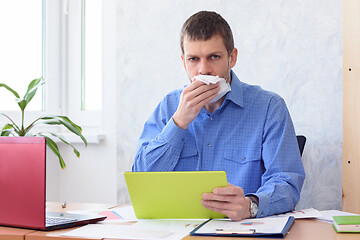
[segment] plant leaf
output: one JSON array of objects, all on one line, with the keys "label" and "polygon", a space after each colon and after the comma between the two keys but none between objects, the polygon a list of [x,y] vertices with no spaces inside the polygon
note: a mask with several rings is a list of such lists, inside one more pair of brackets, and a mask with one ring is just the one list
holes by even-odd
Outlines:
[{"label": "plant leaf", "polygon": [[20,129],[10,117],[5,114],[1,113],[0,114],[4,116],[12,122],[12,127],[17,134],[20,135]]},{"label": "plant leaf", "polygon": [[16,99],[21,110],[24,111],[29,102],[30,102],[36,93],[37,90],[39,86],[43,85],[45,83],[42,77],[40,78],[39,78],[32,80],[28,86],[28,88],[23,98],[20,98]]},{"label": "plant leaf", "polygon": [[39,78],[32,80],[28,86],[27,92],[25,94],[23,99],[26,101],[26,105],[30,102],[36,93],[38,89],[38,87],[44,84],[45,82],[42,77],[40,78]]},{"label": "plant leaf", "polygon": [[11,124],[6,124],[3,128],[3,130],[12,129],[13,127],[13,125]]},{"label": "plant leaf", "polygon": [[0,136],[9,136],[11,134],[13,127],[13,125],[11,124],[6,124],[2,129]]},{"label": "plant leaf", "polygon": [[19,94],[14,90],[7,85],[3,83],[0,83],[0,87],[4,87],[5,88],[15,95],[16,98],[20,98]]},{"label": "plant leaf", "polygon": [[61,136],[57,134],[51,132],[47,132],[50,134],[55,137],[56,137],[66,144],[72,147],[76,156],[79,158],[80,157],[80,153],[79,152],[72,144],[67,141]]},{"label": "plant leaf", "polygon": [[2,130],[0,134],[0,136],[9,136],[10,135],[12,131],[8,129],[4,130]]},{"label": "plant leaf", "polygon": [[39,134],[35,134],[35,136],[41,136],[46,138],[46,143],[48,147],[52,150],[54,154],[58,157],[61,168],[63,169],[67,166],[66,165],[59,151],[57,144],[49,137],[41,133],[37,133]]},{"label": "plant leaf", "polygon": [[40,118],[43,120],[55,120],[54,122],[50,121],[51,122],[46,124],[57,124],[56,121],[57,121],[64,126],[69,130],[80,137],[85,144],[86,147],[87,145],[87,141],[83,135],[81,134],[82,130],[81,127],[72,122],[68,117],[62,116],[47,116]]},{"label": "plant leaf", "polygon": [[25,100],[23,99],[16,99],[17,102],[21,110],[24,111],[25,107],[26,109],[27,104]]}]

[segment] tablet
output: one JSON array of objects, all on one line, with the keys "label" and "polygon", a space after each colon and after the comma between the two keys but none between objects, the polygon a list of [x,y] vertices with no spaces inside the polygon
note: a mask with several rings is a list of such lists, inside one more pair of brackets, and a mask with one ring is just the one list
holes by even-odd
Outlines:
[{"label": "tablet", "polygon": [[178,218],[183,219],[223,218],[227,216],[207,209],[201,204],[202,194],[206,192],[212,192],[214,188],[225,187],[228,185],[225,171],[192,171],[180,172],[177,171],[173,172],[125,172],[124,174],[133,207],[137,218],[142,219]]}]

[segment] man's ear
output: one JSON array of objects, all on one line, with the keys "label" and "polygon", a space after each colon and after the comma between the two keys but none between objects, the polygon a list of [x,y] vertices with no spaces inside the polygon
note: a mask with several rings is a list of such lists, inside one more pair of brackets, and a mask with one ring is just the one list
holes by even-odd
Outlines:
[{"label": "man's ear", "polygon": [[230,56],[230,68],[233,68],[236,64],[237,60],[238,50],[235,48],[234,48],[231,53]]},{"label": "man's ear", "polygon": [[181,59],[182,59],[185,71],[186,71],[186,66],[185,59],[183,54],[181,54]]}]

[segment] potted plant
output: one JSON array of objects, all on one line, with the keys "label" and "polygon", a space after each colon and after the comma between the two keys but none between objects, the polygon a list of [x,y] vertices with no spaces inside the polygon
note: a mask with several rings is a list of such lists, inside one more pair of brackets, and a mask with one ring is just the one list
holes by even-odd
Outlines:
[{"label": "potted plant", "polygon": [[62,136],[52,132],[46,131],[44,132],[40,130],[36,131],[36,127],[42,125],[61,125],[67,128],[71,132],[75,134],[80,137],[87,147],[87,142],[85,138],[82,134],[82,128],[70,120],[68,117],[55,115],[39,117],[30,124],[28,126],[24,126],[25,109],[35,95],[39,87],[45,83],[44,79],[41,77],[31,81],[23,98],[14,90],[4,83],[0,83],[0,88],[2,87],[8,90],[16,97],[16,101],[20,108],[21,112],[21,125],[17,124],[7,115],[1,112],[0,114],[9,120],[10,122],[8,123],[1,129],[0,136],[17,136],[21,137],[28,136],[36,136],[45,137],[47,146],[51,149],[54,154],[58,157],[61,168],[64,169],[66,165],[59,151],[57,144],[53,139],[54,137],[59,139],[66,144],[73,148],[73,150],[77,157],[80,157],[80,153],[72,144],[65,140]]}]

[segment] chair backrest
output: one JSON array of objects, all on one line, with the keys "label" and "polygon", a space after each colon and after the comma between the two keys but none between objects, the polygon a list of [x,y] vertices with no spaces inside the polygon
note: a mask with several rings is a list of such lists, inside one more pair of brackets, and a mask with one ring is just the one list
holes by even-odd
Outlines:
[{"label": "chair backrest", "polygon": [[297,137],[298,147],[299,145],[300,155],[302,156],[304,148],[306,141],[306,137],[302,135],[295,136]]}]

